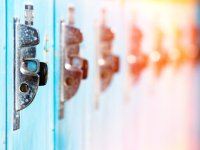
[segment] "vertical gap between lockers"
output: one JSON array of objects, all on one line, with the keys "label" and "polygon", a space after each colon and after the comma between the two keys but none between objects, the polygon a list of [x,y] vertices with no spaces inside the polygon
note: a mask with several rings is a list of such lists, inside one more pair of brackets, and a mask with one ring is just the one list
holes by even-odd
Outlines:
[{"label": "vertical gap between lockers", "polygon": [[8,136],[7,132],[8,126],[8,124],[7,119],[8,121],[7,106],[8,102],[7,95],[7,90],[8,92],[7,85],[7,79],[8,81],[7,74],[7,67],[8,69],[7,64],[7,54],[8,50],[7,52],[8,38],[8,33],[7,29],[8,23],[8,4],[7,0],[5,0],[5,52],[6,50],[5,55],[5,70],[4,70],[6,74],[5,75],[5,82],[6,80],[5,85],[5,107],[6,105],[5,112],[5,124],[6,122],[5,129],[5,150],[7,150]]}]

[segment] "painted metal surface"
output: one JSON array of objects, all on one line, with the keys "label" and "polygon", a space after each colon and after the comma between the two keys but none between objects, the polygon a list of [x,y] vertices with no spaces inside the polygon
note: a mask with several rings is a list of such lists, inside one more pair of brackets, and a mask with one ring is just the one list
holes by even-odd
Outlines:
[{"label": "painted metal surface", "polygon": [[[176,73],[171,66],[166,67],[160,78],[155,79],[152,67],[149,68],[143,73],[139,82],[131,86],[128,85],[128,94],[126,82],[128,82],[126,74],[127,69],[126,51],[128,50],[126,46],[127,27],[124,8],[119,1],[99,0],[37,0],[32,1],[34,5],[34,27],[39,30],[41,41],[37,48],[37,57],[42,61],[48,62],[49,74],[47,85],[43,87],[39,87],[38,92],[34,101],[27,109],[21,111],[21,128],[17,131],[13,131],[13,100],[14,96],[13,85],[13,62],[14,58],[13,37],[13,17],[20,17],[22,23],[24,20],[24,6],[25,0],[0,0],[0,20],[2,24],[0,31],[0,69],[6,70],[7,78],[4,71],[0,72],[1,97],[0,108],[0,150],[8,149],[9,150],[95,150],[120,150],[124,149],[129,150],[135,149],[139,150],[148,149],[158,150],[171,149],[182,150],[186,147],[193,145],[198,149],[197,138],[193,141],[182,136],[187,134],[188,129],[187,126],[193,126],[192,133],[196,133],[196,122],[187,123],[183,121],[185,117],[193,116],[198,117],[197,113],[190,109],[195,105],[198,106],[199,92],[199,67],[193,69],[190,64],[186,64]],[[75,6],[75,26],[79,28],[83,33],[84,40],[81,46],[81,56],[89,60],[89,70],[88,79],[83,81],[78,91],[74,97],[65,104],[65,116],[63,120],[59,120],[60,92],[59,88],[60,76],[60,21],[63,19],[67,20],[67,6],[71,4]],[[107,21],[109,26],[114,28],[115,34],[115,41],[113,44],[113,53],[120,56],[120,72],[116,74],[107,90],[102,93],[100,91],[98,75],[98,67],[96,63],[97,48],[96,47],[97,24],[100,19],[100,12],[104,5],[108,10]],[[171,128],[177,128],[176,133],[177,137],[170,137]],[[169,137],[166,141],[161,140],[165,137]],[[183,87],[184,94],[179,88]],[[158,124],[166,124],[163,126],[158,126]],[[173,145],[174,141],[179,144]],[[180,129],[180,124],[184,125]],[[96,104],[98,100],[98,109]],[[199,109],[195,107],[196,112]],[[5,19],[5,11],[7,15]],[[182,141],[184,143],[181,148]]]},{"label": "painted metal surface", "polygon": [[[68,1],[62,0],[60,1],[55,1],[55,18],[54,22],[55,28],[54,32],[55,36],[55,65],[54,63],[55,69],[55,75],[54,73],[55,79],[54,81],[55,85],[54,89],[55,95],[55,131],[56,131],[55,138],[55,145],[56,149],[62,150],[71,149],[71,150],[82,149],[83,145],[84,145],[83,140],[83,135],[84,137],[83,130],[84,126],[83,121],[84,123],[85,110],[84,106],[86,105],[86,100],[88,99],[87,95],[89,95],[88,90],[89,85],[88,83],[90,80],[90,72],[87,79],[81,82],[79,89],[75,96],[65,103],[65,106],[64,117],[61,121],[59,118],[59,99],[60,93],[59,88],[60,78],[60,25],[60,21],[63,19],[67,21],[68,21],[68,14],[67,9],[69,5],[74,5],[75,9],[75,24],[74,26],[78,28],[82,31],[82,25],[85,20],[83,18],[83,2],[79,0],[74,0]],[[85,57],[83,58],[88,58],[86,54],[90,52],[87,48],[86,50],[85,40],[88,36],[83,33],[83,41],[81,45],[80,50],[81,56]],[[91,69],[90,66],[90,60],[89,63],[89,69]]]},{"label": "painted metal surface", "polygon": [[[97,55],[95,38],[96,32],[96,24],[100,16],[100,5],[104,4],[100,2],[97,5],[96,1],[90,1],[90,3],[83,1],[57,1],[56,4],[55,25],[56,26],[55,33],[55,42],[56,48],[55,55],[55,66],[56,70],[55,79],[55,83],[59,83],[59,52],[60,45],[59,41],[59,23],[61,19],[67,19],[67,5],[72,4],[75,6],[76,12],[75,26],[82,30],[84,39],[81,48],[81,55],[89,60],[89,70],[88,79],[82,82],[79,90],[75,97],[65,104],[65,116],[63,120],[58,119],[59,104],[58,106],[59,98],[59,85],[55,85],[55,90],[56,108],[55,112],[56,136],[56,148],[61,149],[101,149],[107,146],[104,145],[107,139],[107,136],[103,137],[103,133],[107,132],[110,136],[109,139],[115,131],[118,133],[119,126],[115,126],[115,127],[110,133],[109,131],[113,125],[113,113],[114,115],[115,125],[117,124],[119,111],[118,105],[121,101],[122,96],[119,91],[117,95],[109,94],[109,91],[116,87],[120,92],[121,90],[120,85],[118,85],[117,79],[113,79],[113,84],[103,97],[105,98],[99,98],[97,93],[99,88],[96,83],[97,79],[96,70],[97,72],[96,59],[96,53]],[[96,109],[96,99],[101,99],[99,110]],[[113,143],[118,143],[114,140],[110,139],[106,143],[112,142],[109,146],[110,149],[113,145]],[[114,51],[117,55],[124,52],[119,50]],[[110,24],[111,27],[117,24],[117,16],[114,24]],[[117,39],[120,41],[124,37],[119,35]],[[105,123],[110,120],[109,125]],[[121,24],[117,27],[121,29]],[[122,30],[120,34],[124,33]],[[118,49],[116,48],[116,44],[114,49]],[[115,110],[118,113],[114,113]],[[114,14],[115,12],[111,12]],[[109,16],[110,18],[113,16]]]},{"label": "painted metal surface", "polygon": [[[196,92],[199,99],[200,96],[200,91],[199,93],[200,85],[200,77],[199,79],[200,71],[200,64],[197,70],[196,77],[197,81],[196,82],[196,90],[197,88]],[[198,1],[197,4],[197,13],[198,27],[200,27],[200,1]],[[199,36],[198,37],[199,43],[198,48],[199,46],[199,52],[200,50],[200,30],[199,32]],[[200,128],[199,128],[197,132],[198,132],[199,136],[198,138],[200,138]],[[198,108],[200,108],[200,102],[198,102]],[[199,118],[198,125],[200,127],[200,120]],[[198,114],[200,114],[200,110],[199,109]],[[199,146],[200,148],[200,143]]]},{"label": "painted metal surface", "polygon": [[0,49],[0,70],[1,68],[0,75],[0,83],[1,87],[0,100],[0,149],[4,150],[6,146],[6,81],[6,74],[5,72],[6,66],[5,62],[6,58],[5,59],[6,53],[6,42],[5,40],[6,36],[5,17],[5,0],[0,0],[0,20],[1,24],[0,29]]},{"label": "painted metal surface", "polygon": [[47,85],[43,87],[39,87],[38,92],[33,103],[26,109],[21,112],[21,125],[20,130],[14,132],[12,127],[13,121],[13,100],[14,96],[13,85],[13,62],[14,58],[13,37],[13,17],[19,17],[22,23],[24,20],[24,8],[25,0],[6,0],[7,16],[7,20],[6,24],[7,30],[7,63],[7,68],[6,73],[8,74],[6,82],[7,82],[7,115],[8,113],[7,122],[7,150],[24,150],[31,149],[29,150],[42,149],[48,149],[50,150],[54,148],[53,136],[54,134],[53,118],[54,114],[54,105],[53,96],[54,98],[53,89],[53,59],[54,61],[53,53],[54,55],[53,46],[53,0],[35,1],[28,1],[33,2],[34,8],[34,27],[39,30],[40,38],[40,43],[37,47],[37,58],[44,61],[48,64],[49,68],[49,72]]},{"label": "painted metal surface", "polygon": [[[121,124],[121,109],[124,102],[123,99],[123,93],[124,67],[124,63],[125,54],[123,44],[124,44],[123,33],[124,35],[123,27],[124,25],[122,19],[124,17],[122,8],[120,6],[118,1],[100,1],[90,1],[90,4],[85,8],[85,12],[88,22],[94,22],[90,23],[90,27],[86,30],[90,38],[91,51],[93,51],[92,65],[91,69],[92,71],[91,75],[93,83],[92,84],[91,98],[88,101],[88,106],[90,106],[87,115],[87,121],[90,122],[86,124],[86,133],[89,135],[86,137],[87,149],[91,150],[96,149],[94,150],[107,149],[121,149]],[[115,30],[115,39],[113,43],[113,54],[120,56],[120,72],[115,74],[111,83],[104,93],[100,91],[100,87],[99,74],[97,60],[98,50],[99,50],[97,41],[98,37],[98,32],[97,34],[98,28],[98,24],[101,19],[101,14],[102,8],[107,9],[107,25]],[[93,30],[89,29],[92,28]]]},{"label": "painted metal surface", "polygon": [[[142,74],[139,81],[131,86],[129,86],[129,99],[131,100],[125,110],[123,119],[124,125],[123,127],[124,131],[124,143],[123,148],[128,150],[135,149],[139,150],[148,149],[156,150],[163,149],[182,149],[180,150],[192,149],[196,150],[199,149],[197,139],[198,141],[198,126],[196,121],[198,117],[197,109],[199,109],[197,106],[199,99],[199,95],[195,88],[199,83],[196,78],[199,74],[197,70],[198,66],[193,67],[191,62],[187,61],[187,62],[182,63],[178,69],[171,64],[169,64],[163,69],[162,73],[159,77],[155,77],[155,73],[152,66],[148,67]],[[159,21],[157,22],[154,20],[159,20],[158,11],[159,12],[167,12],[168,17],[160,13],[161,20],[165,21],[165,26],[172,26],[177,23],[180,28],[184,24],[190,25],[188,23],[184,23],[187,17],[192,20],[196,20],[195,11],[195,7],[183,5],[174,5],[172,4],[156,6],[156,3],[150,6],[148,3],[139,5],[133,4],[132,10],[134,14],[129,19],[132,17],[132,22],[135,20],[146,36],[143,46],[143,50],[149,54],[150,50],[152,49],[151,44],[155,38],[153,28],[154,22],[158,25]],[[167,7],[171,7],[171,12],[164,11]],[[127,2],[127,8],[130,8],[131,4]],[[184,31],[188,28],[183,27]],[[129,83],[128,79],[125,83]],[[130,32],[126,31],[128,35]],[[155,7],[152,10],[151,7]],[[156,15],[157,19],[154,18]]]}]

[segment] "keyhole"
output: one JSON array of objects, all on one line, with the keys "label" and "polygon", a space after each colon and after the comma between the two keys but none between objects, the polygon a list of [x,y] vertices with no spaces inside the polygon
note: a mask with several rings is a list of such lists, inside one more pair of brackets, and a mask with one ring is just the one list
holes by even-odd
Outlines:
[{"label": "keyhole", "polygon": [[29,87],[28,84],[24,83],[22,83],[20,87],[20,91],[24,93],[27,92],[28,92]]},{"label": "keyhole", "polygon": [[104,70],[101,74],[101,79],[105,79],[107,76],[107,74]]},{"label": "keyhole", "polygon": [[66,78],[65,82],[67,86],[71,86],[73,83],[73,78],[69,77],[67,78]]}]

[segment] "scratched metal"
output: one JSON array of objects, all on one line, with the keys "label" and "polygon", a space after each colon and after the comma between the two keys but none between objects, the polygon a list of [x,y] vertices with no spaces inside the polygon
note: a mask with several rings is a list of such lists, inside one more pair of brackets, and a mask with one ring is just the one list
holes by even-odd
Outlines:
[{"label": "scratched metal", "polygon": [[148,55],[143,52],[142,53],[141,46],[142,46],[143,34],[141,30],[138,26],[134,25],[132,25],[132,26],[129,32],[130,32],[129,39],[127,40],[131,41],[135,41],[134,42],[130,42],[128,50],[128,54],[127,58],[131,58],[131,60],[128,60],[127,63],[129,69],[128,71],[133,77],[133,82],[137,82],[140,78],[143,71],[144,71],[148,64]]},{"label": "scratched metal", "polygon": [[[79,46],[80,44],[83,40],[83,36],[81,32],[78,28],[73,27],[72,25],[68,25],[63,21],[61,21],[61,26],[60,24],[61,29],[60,33],[61,43],[61,57],[60,61],[61,60],[60,64],[61,64],[60,68],[61,72],[60,81],[60,118],[62,119],[64,116],[64,110],[63,112],[64,106],[64,101],[66,101],[72,98],[77,92],[79,88],[81,80],[87,78],[87,75],[88,65],[87,61],[79,56]],[[83,62],[87,62],[85,66]]]},{"label": "scratched metal", "polygon": [[24,47],[28,47],[35,46],[39,44],[39,38],[38,31],[35,29],[31,27],[26,25],[20,24],[21,25],[17,25],[17,39],[19,43],[16,44],[21,48]]},{"label": "scratched metal", "polygon": [[63,30],[66,32],[64,34],[65,38],[64,40],[67,45],[76,44],[80,44],[83,40],[83,36],[79,29],[76,28],[72,26],[66,25],[65,28],[67,29]]},{"label": "scratched metal", "polygon": [[[29,47],[33,47],[39,44],[39,36],[37,30],[33,28],[26,25],[20,24],[19,20],[15,18],[14,23],[14,35],[15,35],[14,39],[15,67],[15,77],[14,81],[15,81],[14,89],[15,93],[14,102],[15,107],[14,114],[14,130],[15,130],[19,129],[20,125],[19,115],[19,111],[27,107],[34,99],[35,95],[36,95],[39,84],[39,77],[38,73],[39,69],[35,72],[26,73],[21,71],[22,63],[25,62],[27,57],[30,58],[28,59],[32,58],[28,56],[35,56],[36,52],[34,48],[30,50],[28,50],[24,51],[26,48],[29,49]],[[20,89],[22,85],[22,84],[26,84],[28,86],[28,90],[25,92],[21,91]],[[37,68],[39,68],[39,61],[35,59],[31,60],[37,62]],[[27,52],[27,51],[30,53],[26,56]]]},{"label": "scratched metal", "polygon": [[[55,139],[56,149],[63,150],[69,149],[72,150],[83,149],[85,144],[83,139],[85,135],[84,132],[85,112],[85,107],[88,103],[85,101],[89,101],[89,88],[91,88],[89,81],[91,84],[91,77],[86,80],[82,80],[77,92],[69,101],[65,102],[64,107],[65,107],[64,112],[65,117],[61,120],[59,119],[60,111],[59,112],[60,106],[60,83],[60,79],[62,72],[60,72],[60,64],[62,59],[61,54],[61,50],[60,43],[61,39],[60,31],[61,29],[59,23],[62,19],[68,20],[69,13],[66,8],[70,5],[75,5],[75,22],[74,26],[79,29],[83,32],[84,24],[93,23],[91,22],[85,22],[85,18],[83,16],[83,11],[85,7],[82,0],[69,0],[67,1],[63,0],[55,1],[55,21],[54,19],[55,27],[55,57],[55,88],[54,86],[55,94],[56,107],[55,114],[56,135]],[[68,51],[71,56],[75,54],[79,53],[79,57],[88,58],[95,58],[90,54],[94,53],[92,49],[87,48],[93,44],[90,40],[91,44],[84,44],[88,36],[83,33],[84,37],[84,41],[79,45],[72,45],[68,47]],[[82,63],[79,60],[77,64],[77,59],[72,58],[68,61],[71,61],[70,64],[73,63],[79,68],[81,66],[77,65]]]},{"label": "scratched metal", "polygon": [[119,71],[119,57],[113,55],[112,52],[112,43],[114,39],[114,34],[110,28],[104,25],[100,27],[100,41],[99,47],[100,47],[99,51],[100,55],[99,62],[98,62],[100,67],[100,71],[101,91],[105,91],[109,85],[110,85],[114,74]]},{"label": "scratched metal", "polygon": [[[21,18],[20,19],[21,24],[30,24],[27,26],[32,27],[31,19],[26,20],[24,16],[24,5],[28,2],[24,0],[7,0],[7,24],[6,22],[7,30],[7,68],[7,92],[7,112],[7,150],[23,150],[48,149],[50,150],[54,148],[53,136],[54,134],[53,118],[54,114],[53,99],[53,46],[53,5],[53,0],[47,0],[41,1],[37,0],[33,2],[34,8],[34,28],[40,30],[40,43],[37,47],[33,46],[24,47],[23,43],[20,52],[18,48],[18,51],[20,56],[26,55],[22,61],[20,69],[23,73],[27,74],[26,69],[28,69],[27,62],[33,60],[37,56],[38,60],[43,60],[48,63],[49,71],[48,82],[46,86],[40,87],[36,94],[34,98],[34,102],[20,112],[20,129],[16,131],[13,131],[13,109],[15,105],[13,104],[13,100],[15,96],[14,85],[14,68],[18,69],[14,67],[14,51],[13,47],[14,43],[14,38],[13,17]],[[36,61],[32,61],[37,64],[37,71],[34,71],[34,73],[38,72],[39,67],[43,66]],[[34,76],[34,79],[38,86],[38,77]],[[27,31],[35,37],[36,30],[33,32]],[[35,38],[28,37],[30,40],[35,42],[36,45]],[[27,105],[29,103],[24,102],[23,104]],[[28,83],[29,78],[25,81]],[[37,74],[40,75],[41,71]],[[35,54],[37,49],[37,55]],[[27,17],[29,14],[26,14]],[[29,1],[31,4],[31,0]],[[29,58],[33,58],[32,60]]]},{"label": "scratched metal", "polygon": [[[70,62],[70,60],[69,56],[72,56],[69,54],[78,55],[79,50],[79,46],[78,46],[82,41],[82,35],[78,29],[67,25],[63,22],[61,24],[61,66],[61,78],[60,82],[61,96],[61,101],[65,101],[70,99],[73,95],[74,96],[77,91],[78,90],[81,79],[81,70],[77,68],[74,68]],[[67,82],[68,81],[66,80],[72,80],[70,81],[74,83],[69,84],[65,82]],[[73,77],[75,76],[76,78]]]},{"label": "scratched metal", "polygon": [[[115,33],[115,38],[112,44],[112,54],[116,54],[116,56],[120,56],[120,67],[120,72],[116,74],[112,77],[112,82],[103,92],[98,88],[101,83],[99,79],[99,74],[97,67],[92,69],[97,75],[93,77],[98,78],[98,79],[94,80],[93,88],[94,93],[92,97],[92,108],[88,114],[87,118],[89,118],[89,122],[86,126],[86,133],[87,135],[85,141],[87,148],[91,150],[95,149],[96,150],[102,150],[100,149],[109,150],[113,149],[118,150],[123,149],[122,144],[123,139],[122,134],[122,113],[124,84],[125,74],[126,70],[125,59],[125,51],[126,51],[124,43],[125,43],[124,32],[125,27],[124,26],[124,19],[125,17],[119,1],[117,0],[110,1],[94,0],[89,1],[90,5],[87,8],[87,16],[92,20],[101,20],[101,16],[102,6],[107,9],[106,22],[107,26],[116,29],[114,33]],[[101,47],[101,45],[95,43],[99,43],[99,36],[97,36],[97,40],[93,43],[98,46],[93,45],[95,53],[100,54],[99,50]],[[88,35],[94,38],[96,37],[93,35],[99,35],[95,32],[97,32],[97,26],[92,36],[88,28]],[[99,107],[95,107],[97,103]]]}]

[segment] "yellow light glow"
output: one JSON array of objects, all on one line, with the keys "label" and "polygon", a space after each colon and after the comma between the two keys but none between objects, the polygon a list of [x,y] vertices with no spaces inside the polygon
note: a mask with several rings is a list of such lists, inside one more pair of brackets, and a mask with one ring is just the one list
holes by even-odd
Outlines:
[{"label": "yellow light glow", "polygon": [[160,53],[158,51],[154,51],[150,53],[150,59],[154,62],[156,62],[160,60]]},{"label": "yellow light glow", "polygon": [[186,4],[191,3],[189,4],[194,3],[196,3],[198,1],[196,0],[126,0],[132,2],[137,2],[142,3],[140,2],[145,3],[143,2],[152,3],[173,3]]},{"label": "yellow light glow", "polygon": [[176,61],[180,56],[181,55],[179,51],[179,50],[174,48],[172,52],[170,53],[170,57],[172,61]]}]

